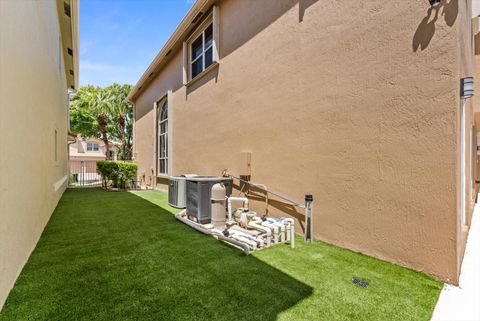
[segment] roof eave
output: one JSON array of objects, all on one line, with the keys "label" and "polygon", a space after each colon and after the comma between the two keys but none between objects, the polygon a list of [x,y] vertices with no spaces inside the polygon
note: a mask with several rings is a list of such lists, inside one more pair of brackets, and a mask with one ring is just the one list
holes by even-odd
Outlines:
[{"label": "roof eave", "polygon": [[78,28],[79,24],[79,0],[72,0],[72,7],[74,8],[71,21],[72,29],[73,62],[74,72],[73,89],[79,89],[79,59],[78,38],[79,32]]},{"label": "roof eave", "polygon": [[185,36],[192,27],[192,23],[199,12],[203,12],[207,8],[215,2],[215,0],[196,0],[192,7],[182,20],[176,29],[148,67],[126,98],[129,102],[134,103],[134,101],[143,88],[144,90],[146,85],[150,81],[154,73],[158,71],[158,69],[170,56],[170,51],[178,45],[181,40],[182,42]]},{"label": "roof eave", "polygon": [[[79,0],[57,0],[56,2],[58,14],[58,19],[60,30],[63,61],[65,72],[67,87],[74,90],[78,89],[79,83],[79,61],[78,38],[79,3]],[[64,6],[69,6],[69,12],[68,14]]]}]

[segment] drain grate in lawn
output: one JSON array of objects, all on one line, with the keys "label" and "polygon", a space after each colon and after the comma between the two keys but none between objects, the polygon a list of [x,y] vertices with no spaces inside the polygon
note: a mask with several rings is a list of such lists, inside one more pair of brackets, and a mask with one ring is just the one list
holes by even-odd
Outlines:
[{"label": "drain grate in lawn", "polygon": [[[155,191],[148,191],[108,193],[98,189],[77,189],[66,191],[0,314],[0,321],[13,320],[140,320],[321,320],[429,320],[443,284],[428,276],[382,261],[320,242],[309,245],[297,242],[298,247],[293,250],[287,245],[279,245],[245,257],[242,252],[195,231],[175,220],[171,212],[175,210],[167,206],[166,194]],[[358,276],[370,283],[367,289],[352,283],[352,278]]]}]

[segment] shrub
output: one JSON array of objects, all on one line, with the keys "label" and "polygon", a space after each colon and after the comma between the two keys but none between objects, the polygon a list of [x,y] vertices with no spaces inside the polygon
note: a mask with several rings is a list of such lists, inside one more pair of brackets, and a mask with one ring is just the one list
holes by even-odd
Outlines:
[{"label": "shrub", "polygon": [[132,186],[135,181],[137,173],[137,164],[121,161],[97,161],[97,172],[101,175],[102,179],[102,184],[104,188],[108,187],[109,183],[111,183],[113,187],[126,189],[129,185]]},{"label": "shrub", "polygon": [[73,184],[78,183],[78,174],[72,174],[72,172],[69,176],[69,184]]}]

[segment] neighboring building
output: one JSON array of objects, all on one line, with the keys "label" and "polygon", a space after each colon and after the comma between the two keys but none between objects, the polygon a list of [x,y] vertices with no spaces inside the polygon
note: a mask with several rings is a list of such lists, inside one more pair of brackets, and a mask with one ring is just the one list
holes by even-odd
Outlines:
[{"label": "neighboring building", "polygon": [[39,238],[66,187],[68,176],[67,138],[68,134],[68,89],[76,89],[78,85],[78,49],[77,45],[78,25],[78,0],[51,0],[33,1],[1,0],[0,5],[0,95],[2,99],[0,103],[0,281],[0,309]]},{"label": "neighboring building", "polygon": [[[475,197],[473,186],[474,136],[468,135],[474,124],[472,99],[463,100],[460,96],[460,79],[474,75],[472,16],[472,1],[445,0],[433,8],[427,0],[373,1],[266,0],[262,1],[227,0],[198,0],[145,72],[128,97],[135,106],[134,153],[141,177],[152,173],[157,186],[165,186],[168,175],[187,173],[218,175],[226,168],[233,174],[251,175],[252,181],[265,184],[271,189],[301,200],[306,193],[314,194],[314,235],[318,239],[432,274],[448,282],[457,284]],[[271,202],[271,215],[290,215],[303,222],[303,213],[279,202]],[[262,201],[252,200],[256,209],[263,210]]]},{"label": "neighboring building", "polygon": [[[78,137],[75,142],[69,145],[69,169],[71,177],[70,182],[70,186],[96,186],[101,184],[101,177],[97,172],[97,161],[106,160],[107,151],[105,143],[101,139],[93,138],[86,138]],[[117,160],[118,148],[118,144],[109,141],[109,152],[111,160]]]},{"label": "neighboring building", "polygon": [[[76,140],[76,142],[69,145],[69,157],[70,161],[91,161],[106,160],[106,146],[103,140],[95,138],[81,138],[81,137]],[[118,152],[118,144],[109,141],[109,152],[111,160],[116,160]]]}]

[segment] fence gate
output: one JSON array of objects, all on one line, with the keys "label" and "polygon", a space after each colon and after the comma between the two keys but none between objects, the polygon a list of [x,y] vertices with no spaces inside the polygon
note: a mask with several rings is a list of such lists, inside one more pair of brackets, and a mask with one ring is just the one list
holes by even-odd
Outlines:
[{"label": "fence gate", "polygon": [[101,177],[96,170],[96,165],[97,161],[89,161],[73,160],[69,160],[69,169],[70,173],[69,178],[69,186],[74,187],[94,187],[102,185]]}]

